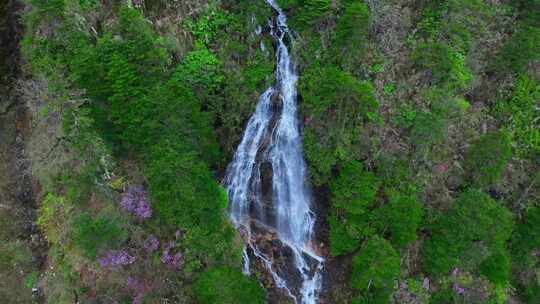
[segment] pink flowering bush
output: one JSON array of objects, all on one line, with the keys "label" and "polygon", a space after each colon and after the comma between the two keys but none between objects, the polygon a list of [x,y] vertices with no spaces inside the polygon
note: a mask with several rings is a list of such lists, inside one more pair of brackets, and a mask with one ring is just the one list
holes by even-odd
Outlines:
[{"label": "pink flowering bush", "polygon": [[142,219],[146,219],[152,217],[152,210],[148,202],[147,198],[147,194],[142,186],[132,186],[125,192],[122,198],[121,202],[121,206],[126,210],[137,217]]}]

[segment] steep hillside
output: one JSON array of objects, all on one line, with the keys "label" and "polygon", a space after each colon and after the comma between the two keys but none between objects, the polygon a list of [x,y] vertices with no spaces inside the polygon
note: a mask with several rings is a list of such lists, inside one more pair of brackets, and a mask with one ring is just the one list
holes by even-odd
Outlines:
[{"label": "steep hillside", "polygon": [[[227,215],[228,197],[221,183],[260,95],[274,80],[275,40],[270,37],[276,12],[262,0],[204,0],[182,1],[148,0],[11,0],[0,3],[0,238],[0,298],[12,303],[287,303],[293,302],[261,266],[247,276],[242,273],[243,232],[235,230]],[[292,38],[286,41],[298,70],[298,100],[304,152],[314,199],[316,248],[326,260],[319,303],[538,303],[540,294],[540,0],[420,0],[276,0],[287,16]]]}]

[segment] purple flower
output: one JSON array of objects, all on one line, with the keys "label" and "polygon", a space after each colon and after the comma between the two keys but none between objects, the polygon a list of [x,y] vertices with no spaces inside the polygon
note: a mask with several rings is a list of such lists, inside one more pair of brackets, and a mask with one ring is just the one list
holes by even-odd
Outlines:
[{"label": "purple flower", "polygon": [[143,282],[136,278],[130,276],[127,280],[127,286],[134,295],[133,302],[131,303],[136,304],[141,304],[145,294],[147,291],[147,287]]},{"label": "purple flower", "polygon": [[135,262],[136,258],[128,254],[125,250],[120,250],[122,251],[109,251],[106,255],[106,256],[100,259],[99,262],[102,267],[115,267],[129,265]]},{"label": "purple flower", "polygon": [[422,285],[424,289],[429,290],[430,282],[428,277],[425,277],[423,281]]},{"label": "purple flower", "polygon": [[147,238],[144,242],[144,247],[147,252],[151,253],[157,250],[158,249],[160,244],[159,241],[156,236],[152,235],[151,235],[147,237]]},{"label": "purple flower", "polygon": [[179,269],[183,266],[184,262],[184,258],[182,253],[179,250],[175,253],[173,253],[173,248],[175,247],[175,243],[174,242],[170,242],[166,244],[161,257],[161,262],[165,264],[174,269]]},{"label": "purple flower", "polygon": [[142,219],[150,218],[152,215],[152,210],[147,200],[147,194],[142,186],[132,186],[125,192],[120,203],[123,208],[131,213],[136,216]]},{"label": "purple flower", "polygon": [[466,290],[458,285],[459,284],[454,283],[453,285],[453,289],[457,294],[462,295],[464,294]]}]

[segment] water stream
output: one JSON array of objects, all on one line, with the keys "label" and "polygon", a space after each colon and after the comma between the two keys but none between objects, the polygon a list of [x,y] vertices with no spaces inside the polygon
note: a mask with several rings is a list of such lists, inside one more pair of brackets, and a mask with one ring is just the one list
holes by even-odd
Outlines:
[{"label": "water stream", "polygon": [[317,303],[324,260],[312,246],[315,217],[311,207],[311,194],[307,181],[306,166],[302,150],[302,142],[297,115],[297,75],[295,66],[291,59],[285,40],[292,40],[284,13],[273,0],[265,0],[276,11],[276,18],[269,22],[270,32],[277,45],[275,83],[260,96],[255,112],[249,120],[242,139],[228,168],[224,183],[227,189],[230,201],[229,211],[233,223],[242,233],[246,242],[246,248],[244,252],[244,274],[250,274],[250,257],[257,260],[271,275],[276,286],[285,292],[295,303],[310,304]]}]

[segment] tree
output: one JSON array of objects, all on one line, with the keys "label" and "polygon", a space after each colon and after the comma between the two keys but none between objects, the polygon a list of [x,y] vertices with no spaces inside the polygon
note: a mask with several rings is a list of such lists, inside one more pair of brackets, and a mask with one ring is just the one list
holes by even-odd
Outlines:
[{"label": "tree", "polygon": [[378,178],[371,172],[364,170],[361,163],[354,161],[350,161],[343,166],[338,177],[332,181],[330,187],[332,195],[332,207],[333,211],[330,220],[330,238],[331,252],[334,256],[351,252],[356,249],[361,239],[371,236],[375,231],[371,224],[371,209],[380,185]]},{"label": "tree", "polygon": [[372,292],[377,298],[384,294],[387,300],[394,288],[395,281],[398,277],[400,272],[400,259],[398,254],[388,242],[382,238],[375,236],[369,240],[365,246],[361,249],[360,253],[353,258],[353,265],[350,283],[351,287],[361,292],[365,296]]},{"label": "tree", "polygon": [[422,206],[416,197],[411,195],[395,194],[390,197],[389,203],[380,210],[382,225],[387,226],[390,233],[390,240],[395,247],[399,248],[406,246],[417,238],[416,232],[422,220],[423,212]]},{"label": "tree", "polygon": [[472,189],[464,192],[458,197],[448,212],[438,218],[431,230],[432,237],[427,241],[424,249],[425,267],[429,273],[437,275],[446,273],[455,267],[459,267],[471,271],[477,271],[480,263],[491,255],[504,250],[506,242],[512,233],[513,223],[511,213],[504,207],[500,205],[484,193]]}]

